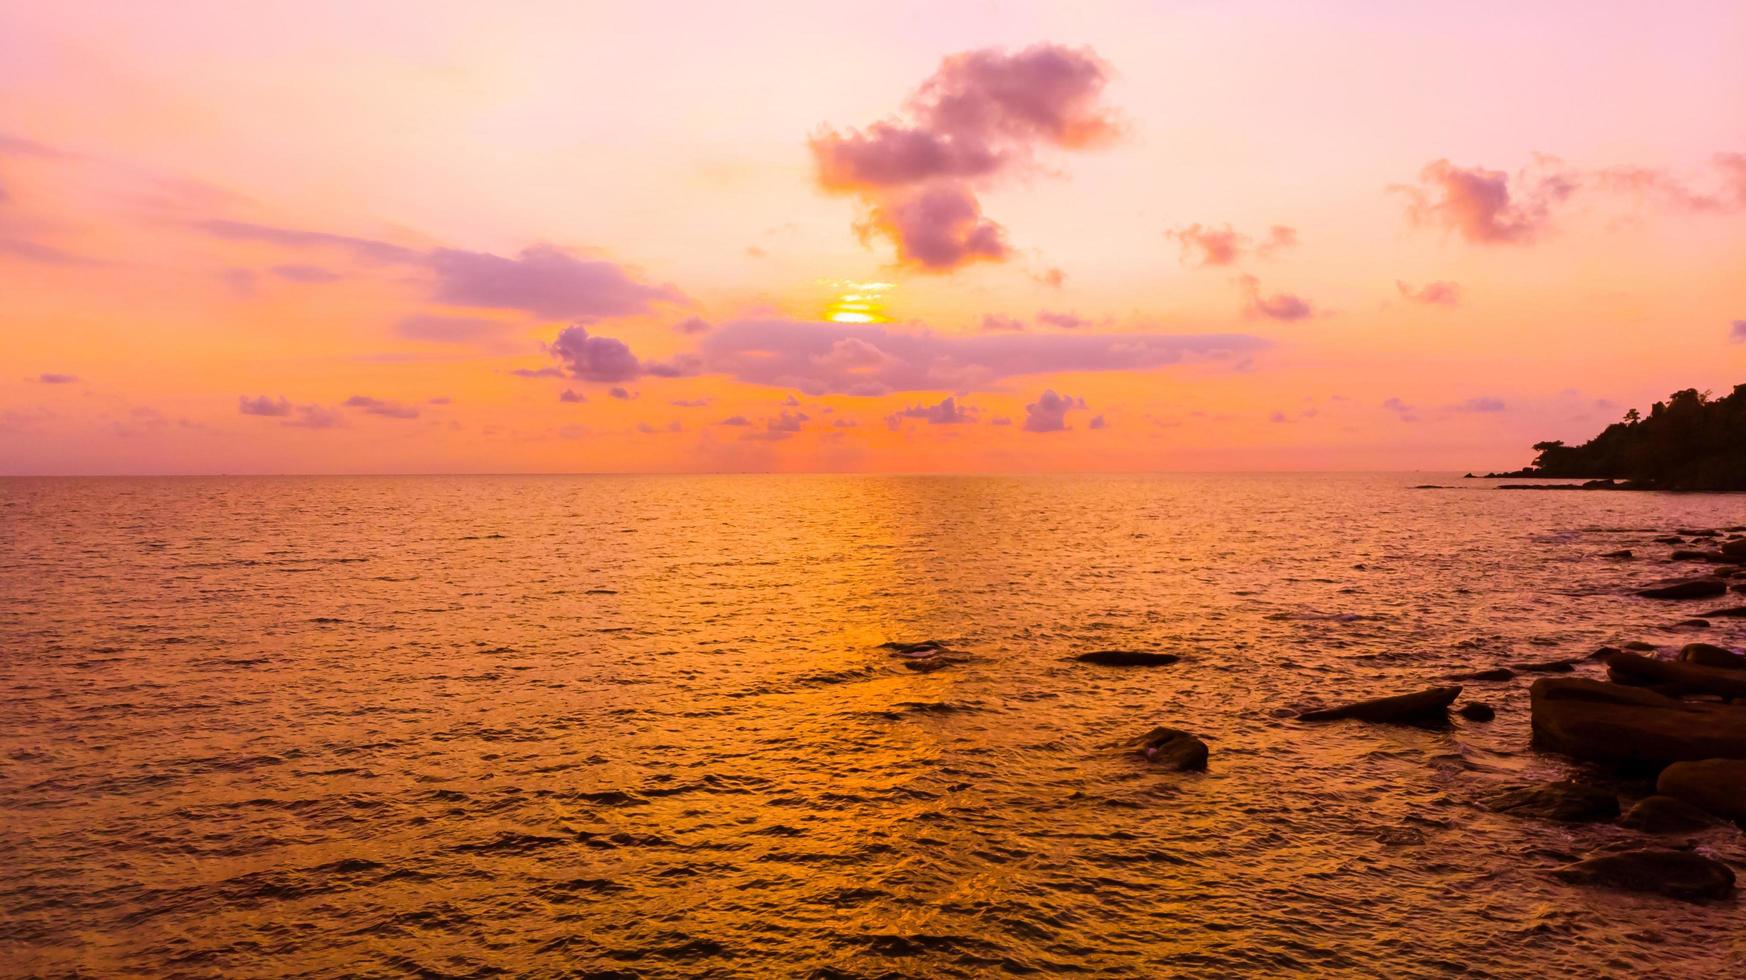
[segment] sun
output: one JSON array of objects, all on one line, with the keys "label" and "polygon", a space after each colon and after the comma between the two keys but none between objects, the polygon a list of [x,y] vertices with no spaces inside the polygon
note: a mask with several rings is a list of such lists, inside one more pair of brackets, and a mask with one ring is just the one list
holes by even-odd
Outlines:
[{"label": "sun", "polygon": [[838,293],[826,308],[825,318],[831,322],[860,324],[888,322],[890,318],[885,314],[885,296],[895,285],[885,282],[861,282],[838,280],[829,283]]}]

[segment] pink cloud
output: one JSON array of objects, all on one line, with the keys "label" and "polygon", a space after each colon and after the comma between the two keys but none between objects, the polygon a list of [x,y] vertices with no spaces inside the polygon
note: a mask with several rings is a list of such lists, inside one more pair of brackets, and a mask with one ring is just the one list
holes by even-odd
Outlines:
[{"label": "pink cloud", "polygon": [[1049,311],[1045,310],[1039,312],[1036,316],[1037,322],[1061,329],[1072,330],[1089,325],[1091,321],[1071,313]]},{"label": "pink cloud", "polygon": [[1003,261],[1010,255],[1000,225],[984,217],[970,184],[986,182],[1007,171],[1031,166],[1037,148],[1083,149],[1109,141],[1118,128],[1100,98],[1108,77],[1107,67],[1091,51],[1041,43],[1013,54],[990,48],[949,56],[906,102],[903,118],[877,122],[861,130],[823,129],[810,140],[818,186],[827,191],[859,196],[869,213],[858,227],[864,238],[877,233],[896,245],[898,262],[928,272],[946,272],[975,261]]},{"label": "pink cloud", "polygon": [[1505,172],[1480,168],[1461,168],[1444,159],[1431,162],[1421,172],[1418,185],[1394,188],[1408,197],[1408,218],[1415,224],[1454,232],[1470,242],[1481,244],[1518,244],[1532,241],[1549,226],[1554,208],[1568,199],[1577,190],[1577,177],[1562,169],[1536,176],[1520,173],[1513,181]]},{"label": "pink cloud", "polygon": [[1218,228],[1195,223],[1183,227],[1165,231],[1165,238],[1179,242],[1181,265],[1201,268],[1231,266],[1250,253],[1265,258],[1270,257],[1285,249],[1298,244],[1298,235],[1293,227],[1274,224],[1257,246],[1250,236],[1236,231],[1228,224]]},{"label": "pink cloud", "polygon": [[974,421],[977,410],[968,406],[959,406],[953,397],[949,396],[937,404],[909,406],[888,416],[887,421],[892,428],[898,428],[903,419],[919,419],[931,425],[969,423]]},{"label": "pink cloud", "polygon": [[78,376],[66,373],[52,372],[45,372],[38,375],[35,380],[39,383],[53,385],[61,385],[77,383],[80,379]]},{"label": "pink cloud", "polygon": [[1397,291],[1404,298],[1417,303],[1450,307],[1458,306],[1462,299],[1462,288],[1458,283],[1447,281],[1433,281],[1416,288],[1403,281],[1396,280]]},{"label": "pink cloud", "polygon": [[1066,423],[1067,414],[1073,409],[1083,409],[1087,407],[1083,398],[1058,395],[1051,389],[1044,392],[1036,402],[1025,405],[1026,417],[1022,427],[1024,431],[1039,433],[1063,431],[1070,428]]},{"label": "pink cloud", "polygon": [[263,395],[252,398],[245,396],[239,396],[239,413],[246,415],[269,417],[289,417],[292,411],[292,407],[289,401],[283,397],[276,399]]},{"label": "pink cloud", "polygon": [[342,404],[347,407],[358,409],[368,414],[397,419],[408,420],[418,418],[421,411],[416,407],[398,402],[360,395],[353,395],[345,400]]},{"label": "pink cloud", "polygon": [[1244,275],[1238,280],[1244,299],[1243,313],[1247,316],[1258,316],[1289,322],[1313,317],[1316,313],[1308,300],[1294,294],[1284,293],[1263,294],[1258,279],[1251,275]]}]

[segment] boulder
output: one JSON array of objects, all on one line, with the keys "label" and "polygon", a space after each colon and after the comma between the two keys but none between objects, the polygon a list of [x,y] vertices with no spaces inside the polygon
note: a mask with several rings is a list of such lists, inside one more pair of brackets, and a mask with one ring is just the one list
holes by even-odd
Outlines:
[{"label": "boulder", "polygon": [[1746,758],[1746,708],[1710,703],[1685,703],[1648,690],[1581,678],[1542,678],[1530,687],[1533,740],[1537,747],[1580,758],[1613,763],[1661,763],[1718,758]]},{"label": "boulder", "polygon": [[1638,590],[1636,595],[1646,598],[1672,600],[1712,597],[1726,593],[1726,585],[1721,580],[1707,577],[1661,583]]},{"label": "boulder", "polygon": [[1444,675],[1441,679],[1453,681],[1507,681],[1515,678],[1515,673],[1511,669],[1503,667]]},{"label": "boulder", "polygon": [[1674,798],[1721,817],[1746,822],[1746,761],[1728,758],[1677,762],[1663,770],[1657,782],[1657,792]]},{"label": "boulder", "polygon": [[1202,740],[1190,733],[1167,727],[1157,727],[1134,743],[1135,749],[1151,763],[1180,771],[1197,771],[1207,769],[1208,748]]},{"label": "boulder", "polygon": [[1720,549],[1722,553],[1728,556],[1736,558],[1746,559],[1746,539],[1729,540],[1721,544]]},{"label": "boulder", "polygon": [[1574,661],[1568,660],[1559,660],[1535,663],[1522,663],[1512,664],[1511,668],[1517,671],[1525,673],[1570,673],[1574,668]]},{"label": "boulder", "polygon": [[1679,661],[1705,667],[1733,670],[1746,670],[1746,657],[1718,645],[1706,643],[1691,643],[1683,647],[1679,655]]},{"label": "boulder", "polygon": [[1472,721],[1485,722],[1493,720],[1496,715],[1495,709],[1487,703],[1481,702],[1465,702],[1457,711],[1462,717]]},{"label": "boulder", "polygon": [[1704,810],[1671,796],[1655,795],[1643,799],[1629,809],[1619,821],[1621,826],[1648,833],[1692,833],[1715,826],[1718,822]]},{"label": "boulder", "polygon": [[1374,722],[1399,723],[1421,723],[1446,720],[1448,707],[1463,690],[1458,686],[1436,687],[1412,693],[1363,701],[1336,707],[1310,710],[1299,713],[1298,718],[1305,721],[1322,721],[1352,719]]},{"label": "boulder", "polygon": [[1104,650],[1080,654],[1072,658],[1080,662],[1108,666],[1139,666],[1166,665],[1175,663],[1180,659],[1176,654],[1141,651],[1113,650]]},{"label": "boulder", "polygon": [[1694,852],[1661,848],[1646,848],[1593,856],[1552,872],[1555,876],[1568,883],[1653,893],[1686,900],[1723,899],[1733,893],[1735,877],[1731,869],[1726,865]]},{"label": "boulder", "polygon": [[1613,655],[1622,652],[1620,648],[1608,646],[1604,646],[1599,648],[1589,655],[1588,659],[1595,660],[1604,660],[1609,658]]},{"label": "boulder", "polygon": [[1487,807],[1497,812],[1569,822],[1589,822],[1611,820],[1619,816],[1618,800],[1612,792],[1581,784],[1565,782],[1520,787],[1493,794],[1484,801]]},{"label": "boulder", "polygon": [[1685,693],[1711,694],[1725,698],[1746,698],[1746,675],[1736,670],[1658,660],[1631,653],[1619,653],[1607,661],[1611,678],[1617,682],[1642,686],[1663,686]]}]

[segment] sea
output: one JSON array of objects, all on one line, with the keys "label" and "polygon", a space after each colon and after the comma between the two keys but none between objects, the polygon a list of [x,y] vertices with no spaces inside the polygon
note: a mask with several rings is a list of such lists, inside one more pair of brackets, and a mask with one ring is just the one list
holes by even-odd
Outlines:
[{"label": "sea", "polygon": [[[1633,597],[1643,583],[1687,572],[1656,539],[1672,531],[1746,524],[1746,495],[1515,491],[1444,473],[1047,476],[488,476],[8,479],[0,482],[0,974],[55,976],[978,977],[982,976],[1727,977],[1746,975],[1746,915],[1739,900],[1703,903],[1569,886],[1550,872],[1595,850],[1644,837],[1610,823],[1562,824],[1492,812],[1483,801],[1501,788],[1575,777],[1614,787],[1627,805],[1653,787],[1530,747],[1530,677],[1466,685],[1498,718],[1429,728],[1296,721],[1297,709],[1424,688],[1450,672],[1573,658],[1576,676],[1604,676],[1589,654],[1604,644],[1746,643],[1746,620],[1684,623],[1704,605]],[[1193,732],[1211,748],[1206,773],[1164,772],[1128,746],[1160,724]],[[1169,667],[1098,667],[1071,658],[1103,648],[1178,653]],[[955,651],[945,669],[918,672],[881,644],[929,640]],[[1746,874],[1742,832],[1728,825],[1689,841]]]}]

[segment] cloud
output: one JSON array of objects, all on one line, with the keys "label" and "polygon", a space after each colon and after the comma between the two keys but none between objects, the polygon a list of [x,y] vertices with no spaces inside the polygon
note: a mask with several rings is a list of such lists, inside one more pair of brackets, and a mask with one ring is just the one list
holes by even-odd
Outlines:
[{"label": "cloud", "polygon": [[696,408],[705,407],[711,403],[709,398],[700,398],[696,399],[681,399],[671,400],[669,404],[676,407],[689,408]]},{"label": "cloud", "polygon": [[698,317],[693,316],[679,322],[674,325],[673,329],[680,334],[694,335],[708,332],[712,328],[708,322]]},{"label": "cloud", "polygon": [[1418,418],[1415,408],[1405,403],[1397,397],[1391,397],[1382,402],[1381,407],[1395,414],[1401,422],[1417,422]]},{"label": "cloud", "polygon": [[1737,343],[1746,342],[1746,319],[1732,321],[1730,329],[1730,341]]},{"label": "cloud", "polygon": [[541,317],[564,318],[621,316],[645,312],[655,303],[680,301],[684,298],[670,286],[648,286],[633,279],[618,266],[607,261],[578,259],[550,245],[537,245],[524,249],[513,259],[487,253],[438,248],[424,260],[435,275],[434,299],[457,305],[521,310]]},{"label": "cloud", "polygon": [[[412,265],[431,273],[431,298],[452,305],[513,310],[550,318],[597,318],[645,313],[657,304],[684,302],[684,296],[671,286],[644,284],[610,261],[578,258],[555,246],[540,243],[524,249],[513,257],[448,248],[421,250],[372,239],[218,219],[194,222],[194,229],[221,239],[260,242],[286,248],[329,248],[343,251],[367,263]],[[279,266],[311,274],[309,266]]]},{"label": "cloud", "polygon": [[269,271],[283,280],[306,284],[319,284],[337,281],[345,277],[340,274],[319,266],[290,264],[274,265]]},{"label": "cloud", "polygon": [[1316,313],[1308,300],[1294,294],[1286,293],[1262,294],[1258,278],[1251,275],[1243,275],[1238,281],[1244,299],[1243,312],[1246,316],[1259,316],[1289,322],[1313,317]]},{"label": "cloud", "polygon": [[1416,288],[1403,281],[1396,280],[1397,291],[1403,298],[1421,304],[1451,307],[1460,305],[1462,298],[1462,288],[1458,283],[1447,281],[1433,281]]},{"label": "cloud", "polygon": [[563,377],[563,372],[555,367],[543,367],[541,368],[521,368],[511,369],[508,373],[517,377],[528,378]]},{"label": "cloud", "polygon": [[395,331],[402,336],[413,339],[455,343],[470,342],[498,334],[504,326],[499,322],[480,318],[443,316],[426,314],[405,316],[395,324]]},{"label": "cloud", "polygon": [[1495,413],[1504,411],[1507,407],[1502,400],[1494,397],[1474,397],[1452,407],[1452,411],[1474,413]]},{"label": "cloud", "polygon": [[1040,311],[1036,316],[1037,322],[1050,326],[1070,330],[1089,325],[1091,321],[1070,313],[1048,311]]},{"label": "cloud", "polygon": [[286,426],[314,429],[324,429],[342,426],[344,421],[331,410],[321,405],[299,405],[296,410],[296,417],[284,423]]},{"label": "cloud", "polygon": [[1101,430],[1106,428],[1105,416],[1099,415],[1093,417],[1089,422],[1089,428],[1093,430]]},{"label": "cloud", "polygon": [[1525,172],[1512,178],[1503,171],[1460,167],[1443,158],[1427,165],[1420,173],[1418,185],[1392,188],[1407,197],[1409,220],[1417,225],[1455,232],[1467,241],[1478,244],[1520,244],[1532,241],[1550,225],[1554,208],[1567,200],[1578,187],[1577,176],[1560,167],[1549,173],[1533,175]]},{"label": "cloud", "polygon": [[1228,223],[1220,229],[1195,223],[1177,229],[1167,230],[1164,237],[1179,242],[1180,252],[1179,260],[1183,266],[1201,268],[1231,266],[1250,253],[1266,258],[1299,243],[1296,229],[1283,225],[1273,225],[1259,245],[1253,245],[1252,237],[1235,231]]},{"label": "cloud", "polygon": [[858,227],[864,240],[875,233],[884,235],[894,243],[899,263],[932,272],[945,272],[979,261],[999,262],[1008,258],[1009,250],[1002,227],[982,216],[975,194],[959,184],[939,184],[922,189],[916,194],[871,206],[867,219]]},{"label": "cloud", "polygon": [[953,397],[948,396],[938,404],[910,406],[893,413],[886,419],[891,428],[898,428],[904,418],[920,419],[931,425],[950,424],[961,424],[974,422],[977,412],[975,408],[967,406],[960,407]]},{"label": "cloud", "polygon": [[626,344],[616,339],[589,335],[587,329],[579,324],[562,330],[548,347],[549,352],[562,363],[570,376],[583,380],[606,382],[633,380],[642,374],[642,365]]},{"label": "cloud", "polygon": [[608,391],[609,397],[620,400],[631,400],[637,396],[621,386],[613,386]]},{"label": "cloud", "polygon": [[77,383],[81,378],[72,374],[52,372],[44,372],[37,376],[36,381],[43,384],[58,385]]},{"label": "cloud", "polygon": [[745,438],[757,440],[772,441],[785,439],[802,430],[805,422],[810,421],[810,416],[802,412],[789,412],[784,410],[775,418],[766,419],[764,430],[748,434]]},{"label": "cloud", "polygon": [[736,415],[724,419],[719,422],[719,425],[735,427],[745,427],[750,425],[750,421],[745,417],[740,415]]},{"label": "cloud", "polygon": [[966,391],[1016,376],[1063,372],[1138,371],[1195,359],[1226,359],[1265,348],[1268,341],[1244,334],[998,334],[966,336],[900,331],[876,324],[846,325],[784,320],[744,320],[728,323],[704,339],[700,348],[704,369],[753,383],[796,389],[811,396],[832,393],[875,395],[906,391]]},{"label": "cloud", "polygon": [[368,396],[354,395],[345,400],[342,404],[347,407],[360,409],[368,414],[397,419],[413,419],[418,417],[420,413],[418,408],[398,402],[380,399]]},{"label": "cloud", "polygon": [[894,242],[899,262],[929,272],[945,272],[975,261],[1003,261],[1009,254],[1000,225],[983,217],[971,184],[986,183],[1002,173],[1032,166],[1037,148],[1079,150],[1108,142],[1117,133],[1116,123],[1100,101],[1109,70],[1092,51],[1042,43],[1015,53],[990,48],[951,55],[906,101],[903,117],[877,122],[861,130],[822,129],[809,140],[818,186],[829,192],[857,196],[870,211],[860,226],[863,238],[878,233]]},{"label": "cloud", "polygon": [[1015,318],[994,314],[985,314],[980,323],[980,329],[984,332],[1019,332],[1025,330],[1025,323]]},{"label": "cloud", "polygon": [[1065,423],[1068,412],[1074,409],[1083,409],[1087,407],[1083,398],[1058,395],[1051,389],[1044,392],[1035,402],[1025,405],[1026,417],[1022,427],[1024,431],[1039,433],[1064,431],[1070,427]]},{"label": "cloud", "polygon": [[584,403],[588,400],[585,395],[578,393],[571,389],[566,388],[558,397],[558,400],[563,403]]},{"label": "cloud", "polygon": [[292,407],[289,401],[283,397],[275,399],[262,395],[257,397],[239,396],[239,412],[245,415],[269,417],[287,417],[291,415]]}]

